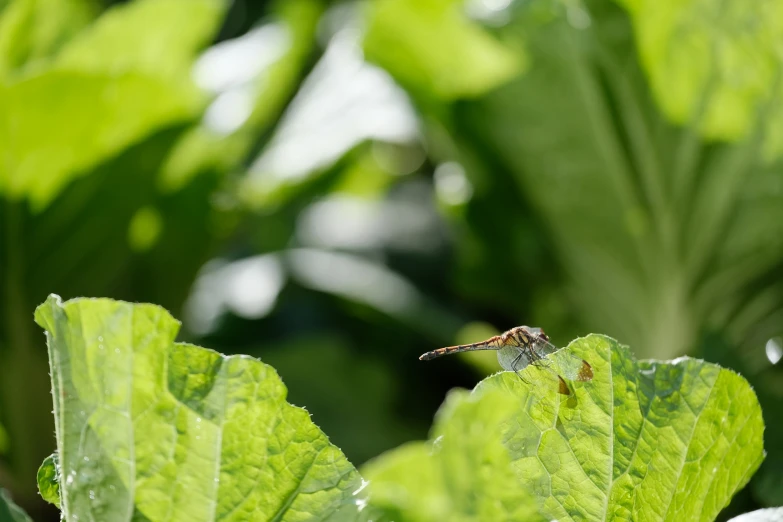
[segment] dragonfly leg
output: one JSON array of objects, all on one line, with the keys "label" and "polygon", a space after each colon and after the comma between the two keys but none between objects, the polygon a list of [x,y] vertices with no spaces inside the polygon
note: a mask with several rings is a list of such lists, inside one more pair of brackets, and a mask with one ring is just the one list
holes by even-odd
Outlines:
[{"label": "dragonfly leg", "polygon": [[531,360],[531,364],[540,368],[551,368],[552,364],[552,361],[546,357],[541,355],[537,353],[533,350],[530,350],[529,356]]},{"label": "dragonfly leg", "polygon": [[520,352],[520,354],[512,361],[511,366],[512,369],[522,382],[526,384],[529,384],[522,376],[520,372],[517,368],[517,365],[521,359],[524,354],[524,353]]}]

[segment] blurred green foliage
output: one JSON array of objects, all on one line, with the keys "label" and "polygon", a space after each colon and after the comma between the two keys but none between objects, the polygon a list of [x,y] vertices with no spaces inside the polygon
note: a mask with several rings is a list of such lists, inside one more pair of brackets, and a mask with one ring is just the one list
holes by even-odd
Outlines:
[{"label": "blurred green foliage", "polygon": [[4,489],[0,489],[0,520],[11,522],[30,522],[31,520],[24,511],[15,504],[9,497],[8,492]]},{"label": "blurred green foliage", "polygon": [[309,408],[318,424],[357,466],[381,451],[426,434],[433,413],[450,386],[470,386],[493,365],[458,357],[424,365],[414,358],[428,349],[522,324],[541,325],[559,345],[590,331],[605,332],[632,346],[640,357],[668,358],[688,353],[733,368],[747,377],[756,390],[765,415],[768,458],[731,511],[783,503],[780,341],[783,331],[783,194],[781,110],[782,3],[776,0],[755,9],[739,1],[691,0],[685,2],[532,0],[507,2],[439,0],[365,2],[172,0],[117,2],[90,0],[0,0],[0,374],[0,422],[9,438],[0,466],[0,479],[26,507],[35,504],[34,477],[39,464],[54,446],[44,341],[32,320],[32,309],[49,294],[101,296],[159,303],[186,320],[181,338],[233,353],[251,353],[274,365],[291,389],[291,402]]}]

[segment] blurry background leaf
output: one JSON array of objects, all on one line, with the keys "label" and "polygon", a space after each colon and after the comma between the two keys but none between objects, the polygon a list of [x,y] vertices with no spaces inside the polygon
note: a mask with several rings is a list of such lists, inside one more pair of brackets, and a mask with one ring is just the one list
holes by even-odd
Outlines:
[{"label": "blurry background leaf", "polygon": [[[55,65],[60,68],[118,73],[131,70],[153,75],[172,78],[187,77],[191,63],[199,50],[209,43],[218,27],[226,4],[223,0],[137,0],[130,3],[119,5],[109,10],[87,29],[72,39],[59,55]],[[173,20],[178,20],[177,30],[173,31],[170,25]],[[189,14],[185,18],[180,15],[185,11]]]},{"label": "blurry background leaf", "polygon": [[270,128],[281,115],[308,69],[316,51],[315,44],[316,28],[323,10],[322,2],[314,0],[291,0],[274,4],[270,19],[245,35],[219,43],[202,55],[193,69],[197,84],[216,95],[201,121],[194,125],[172,152],[162,171],[162,185],[165,190],[176,190],[205,168],[227,171],[241,168],[247,154],[256,152],[268,138]]},{"label": "blurry background leaf", "polygon": [[9,444],[8,434],[4,428],[0,424],[0,455],[4,454],[8,450]]},{"label": "blurry background leaf", "polygon": [[192,89],[180,89],[161,78],[151,77],[131,71],[121,74],[105,75],[73,71],[55,70],[5,87],[0,98],[4,114],[0,140],[6,160],[0,181],[0,188],[15,200],[29,198],[35,210],[40,211],[58,194],[74,176],[86,174],[97,163],[107,159],[156,130],[194,117],[198,108],[198,98]]},{"label": "blurry background leaf", "polygon": [[405,86],[447,100],[480,95],[514,76],[524,63],[523,56],[516,54],[499,42],[468,17],[461,2],[454,0],[379,0],[368,4],[367,34],[364,45],[369,58],[391,72]]},{"label": "blurry background leaf", "polygon": [[779,156],[783,149],[783,134],[777,121],[783,116],[778,103],[768,108],[770,100],[779,98],[783,94],[780,71],[783,54],[783,3],[768,2],[753,8],[740,1],[719,2],[700,0],[691,0],[686,2],[634,0],[621,0],[621,4],[627,9],[635,29],[634,39],[656,100],[668,117],[678,124],[694,124],[706,137],[735,141],[751,134],[758,125],[759,111],[764,107],[773,111],[764,115],[764,130],[768,132],[763,148],[765,157]]},{"label": "blurry background leaf", "polygon": [[0,488],[0,521],[7,522],[31,522],[31,520],[24,511],[12,502],[6,490]]},{"label": "blurry background leaf", "polygon": [[93,19],[97,11],[95,3],[89,0],[11,0],[0,5],[0,79],[4,79],[13,75],[45,66],[46,61],[57,53],[59,49]]},{"label": "blurry background leaf", "polygon": [[[52,65],[52,69],[9,84],[2,97],[4,118],[0,130],[7,160],[0,177],[0,186],[14,199],[29,197],[35,208],[41,209],[65,186],[72,176],[89,172],[89,168],[158,129],[193,118],[200,106],[200,97],[187,77],[182,77],[198,49],[204,45],[216,28],[223,3],[218,0],[188,2],[188,25],[173,30],[171,22],[186,4],[175,0],[136,2],[110,10],[91,26],[69,42]],[[142,42],[134,42],[130,36],[137,36]],[[138,30],[141,23],[145,27],[143,33]]]}]

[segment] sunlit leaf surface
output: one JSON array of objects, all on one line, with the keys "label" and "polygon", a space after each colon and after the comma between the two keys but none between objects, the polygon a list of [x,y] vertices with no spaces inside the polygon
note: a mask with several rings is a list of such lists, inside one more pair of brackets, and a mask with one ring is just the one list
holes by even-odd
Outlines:
[{"label": "sunlit leaf surface", "polygon": [[433,432],[433,441],[410,443],[387,453],[365,466],[362,471],[370,483],[372,504],[385,512],[394,521],[531,521],[538,520],[535,501],[516,481],[509,456],[501,440],[500,423],[514,414],[518,404],[513,395],[500,392],[488,393],[481,396],[471,395],[464,391],[456,391],[451,393],[439,412]]},{"label": "sunlit leaf surface", "polygon": [[173,341],[180,325],[161,307],[104,300],[79,299],[63,303],[53,295],[36,310],[36,321],[47,330],[55,403],[55,411],[61,479],[61,504],[66,520],[272,520],[287,521],[356,519],[358,511],[356,492],[363,486],[359,474],[343,455],[311,421],[307,412],[285,402],[287,390],[272,368],[248,356],[225,357],[213,351]]},{"label": "sunlit leaf surface", "polygon": [[595,377],[591,382],[573,383],[571,397],[559,395],[557,379],[544,369],[530,366],[522,372],[522,380],[509,371],[486,378],[469,397],[454,394],[440,413],[432,442],[411,444],[381,456],[363,470],[371,483],[371,501],[396,515],[398,520],[527,520],[518,516],[528,494],[537,501],[539,514],[546,520],[711,521],[747,481],[763,460],[762,434],[764,428],[760,408],[753,390],[741,375],[688,357],[669,362],[635,361],[627,348],[606,337],[593,335],[574,341],[567,349],[591,362]]},{"label": "sunlit leaf surface", "polygon": [[521,408],[506,426],[505,439],[521,488],[532,493],[540,500],[542,513],[551,520],[712,520],[738,490],[744,486],[763,460],[763,420],[755,393],[744,378],[720,367],[685,357],[671,362],[635,361],[627,348],[604,336],[592,335],[573,342],[568,349],[592,363],[595,378],[589,383],[571,383],[575,393],[570,399],[557,396],[555,380],[536,367],[526,371],[527,384],[510,373],[497,374],[480,383],[478,390],[507,389],[518,397]]}]

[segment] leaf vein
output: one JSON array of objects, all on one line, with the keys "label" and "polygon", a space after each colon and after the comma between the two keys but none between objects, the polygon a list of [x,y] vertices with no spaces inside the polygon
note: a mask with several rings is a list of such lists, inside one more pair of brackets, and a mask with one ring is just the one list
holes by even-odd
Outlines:
[{"label": "leaf vein", "polygon": [[670,497],[665,510],[662,511],[665,518],[668,513],[677,490],[676,485],[679,483],[690,446],[693,440],[693,435],[695,432],[701,413],[706,407],[710,400],[716,384],[718,380],[717,374],[711,385],[709,394],[699,415],[695,419],[691,432],[688,438],[688,443],[686,447],[682,458],[682,462],[677,473],[676,480],[673,481],[674,487],[672,489]]},{"label": "leaf vein", "polygon": [[609,387],[611,393],[609,406],[610,410],[609,414],[610,420],[609,454],[608,481],[608,487],[605,496],[604,512],[601,519],[606,520],[606,516],[608,511],[608,506],[611,493],[614,484],[612,479],[613,477],[614,455],[614,370],[612,362],[612,349],[610,345],[606,345],[608,349]]}]

